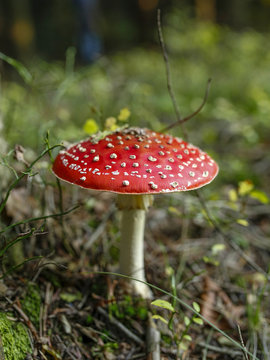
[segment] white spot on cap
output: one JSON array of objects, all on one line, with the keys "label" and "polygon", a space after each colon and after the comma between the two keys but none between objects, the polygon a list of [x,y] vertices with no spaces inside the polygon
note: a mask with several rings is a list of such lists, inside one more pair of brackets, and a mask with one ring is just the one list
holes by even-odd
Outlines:
[{"label": "white spot on cap", "polygon": [[91,149],[90,152],[92,154],[96,152],[96,150],[95,149]]},{"label": "white spot on cap", "polygon": [[108,143],[107,146],[107,148],[113,148],[115,146],[111,143]]},{"label": "white spot on cap", "polygon": [[106,165],[105,168],[107,169],[111,169],[111,166],[110,165]]},{"label": "white spot on cap", "polygon": [[99,161],[99,155],[96,155],[93,159],[94,163],[95,162]]},{"label": "white spot on cap", "polygon": [[132,159],[136,159],[136,156],[134,155],[130,155],[129,158]]},{"label": "white spot on cap", "polygon": [[158,185],[157,185],[152,182],[149,183],[149,184],[152,189],[154,190],[158,188]]},{"label": "white spot on cap", "polygon": [[175,181],[169,184],[174,188],[176,188],[178,186],[178,182]]},{"label": "white spot on cap", "polygon": [[159,151],[159,153],[158,154],[162,156],[166,155],[165,154],[163,151]]},{"label": "white spot on cap", "polygon": [[86,177],[84,176],[80,178],[81,181],[85,181],[86,179]]},{"label": "white spot on cap", "polygon": [[194,177],[195,176],[195,172],[190,171],[189,174],[189,176]]},{"label": "white spot on cap", "polygon": [[132,166],[135,167],[139,167],[139,163],[133,163]]},{"label": "white spot on cap", "polygon": [[126,163],[125,162],[121,163],[120,167],[121,166],[122,167],[126,167]]},{"label": "white spot on cap", "polygon": [[114,153],[110,154],[110,156],[111,159],[116,159],[117,157],[118,156]]},{"label": "white spot on cap", "polygon": [[182,159],[184,157],[180,154],[178,154],[177,157],[178,159]]},{"label": "white spot on cap", "polygon": [[168,161],[172,163],[174,162],[174,159],[173,158],[169,158]]},{"label": "white spot on cap", "polygon": [[117,170],[115,171],[113,171],[112,174],[115,175],[119,175],[119,171]]},{"label": "white spot on cap", "polygon": [[149,161],[153,162],[157,161],[157,159],[151,156],[149,156],[148,159]]},{"label": "white spot on cap", "polygon": [[124,180],[122,183],[123,186],[128,186],[129,185],[129,181],[128,180]]},{"label": "white spot on cap", "polygon": [[204,171],[202,175],[203,177],[207,177],[209,174],[209,172],[208,171]]}]

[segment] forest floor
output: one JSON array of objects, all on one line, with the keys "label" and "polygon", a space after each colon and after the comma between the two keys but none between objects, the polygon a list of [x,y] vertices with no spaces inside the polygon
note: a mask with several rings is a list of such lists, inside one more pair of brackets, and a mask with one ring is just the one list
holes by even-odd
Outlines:
[{"label": "forest floor", "polygon": [[[118,269],[119,214],[114,204],[114,194],[81,190],[69,185],[62,186],[62,204],[64,211],[77,204],[80,206],[63,216],[49,217],[59,212],[59,189],[50,183],[44,188],[37,175],[22,182],[11,191],[2,220],[7,225],[20,223],[2,234],[2,239],[8,244],[6,235],[18,242],[2,253],[2,279],[0,285],[0,309],[6,320],[10,320],[9,331],[1,332],[2,342],[1,347],[8,359],[155,359],[159,352],[162,359],[269,359],[270,312],[269,303],[269,279],[266,273],[269,265],[270,245],[266,235],[270,232],[269,219],[269,206],[246,198],[245,203],[250,225],[240,221],[232,226],[215,228],[204,212],[196,195],[191,193],[157,196],[153,207],[148,211],[145,239],[145,269],[148,282],[178,297],[183,303],[153,287],[153,299],[145,300],[133,294],[126,280],[116,275],[98,273],[102,271],[115,273]],[[17,323],[22,323],[27,331],[27,339],[20,345],[20,333],[16,335]],[[213,212],[219,205],[213,199],[206,204]],[[252,353],[253,357],[246,354],[232,340],[243,346]],[[160,306],[150,304],[155,299],[168,301]],[[205,318],[202,322],[190,309],[194,308]],[[27,218],[49,216],[46,220],[32,221]],[[232,211],[232,200],[230,204],[225,211]],[[152,349],[156,342],[161,350]],[[217,327],[218,331],[206,321]]]}]

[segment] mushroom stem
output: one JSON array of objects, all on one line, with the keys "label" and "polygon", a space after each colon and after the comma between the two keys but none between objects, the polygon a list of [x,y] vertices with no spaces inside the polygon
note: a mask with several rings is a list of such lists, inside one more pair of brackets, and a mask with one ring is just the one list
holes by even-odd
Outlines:
[{"label": "mushroom stem", "polygon": [[125,275],[132,276],[141,281],[131,280],[131,284],[135,291],[140,295],[145,298],[151,297],[151,292],[148,286],[141,282],[142,281],[146,281],[144,267],[144,231],[146,211],[152,202],[152,195],[121,195],[118,195],[117,203],[120,210],[122,210],[121,236],[120,245],[120,272]]}]

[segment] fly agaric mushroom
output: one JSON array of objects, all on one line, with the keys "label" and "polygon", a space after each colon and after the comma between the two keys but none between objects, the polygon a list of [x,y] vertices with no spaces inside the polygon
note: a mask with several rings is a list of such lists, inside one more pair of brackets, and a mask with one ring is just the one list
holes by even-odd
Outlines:
[{"label": "fly agaric mushroom", "polygon": [[[218,165],[207,154],[191,144],[186,142],[179,138],[145,129],[132,127],[116,131],[99,140],[97,135],[73,145],[59,153],[53,165],[53,173],[61,179],[84,188],[113,192],[118,194],[117,203],[118,207],[122,212],[121,237],[120,244],[120,273],[130,276],[145,282],[143,246],[145,215],[146,211],[152,202],[152,194],[166,193],[193,190],[201,187],[211,182],[218,173]],[[144,297],[150,296],[150,290],[143,282],[131,281],[135,291]]]}]

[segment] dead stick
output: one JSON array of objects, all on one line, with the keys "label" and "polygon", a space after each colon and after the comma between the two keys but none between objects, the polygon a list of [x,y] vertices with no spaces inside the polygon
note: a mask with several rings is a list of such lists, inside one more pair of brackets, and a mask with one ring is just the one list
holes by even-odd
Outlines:
[{"label": "dead stick", "polygon": [[17,311],[24,321],[25,323],[28,327],[36,340],[39,341],[39,337],[37,331],[35,327],[29,318],[24,312],[21,308],[20,303],[18,299],[16,300],[16,304],[11,302],[11,300],[7,298],[6,298],[9,303],[12,304],[13,308]]},{"label": "dead stick", "polygon": [[144,344],[144,343],[139,337],[134,334],[121,323],[116,319],[112,316],[108,315],[106,311],[103,308],[99,307],[98,306],[97,310],[102,316],[106,318],[109,322],[115,326],[120,330],[128,337],[141,346],[145,345]]},{"label": "dead stick", "polygon": [[244,343],[242,335],[240,326],[239,325],[238,323],[237,326],[237,327],[239,335],[240,341],[242,346],[245,350],[246,351],[242,351],[244,356],[245,360],[249,360],[248,354],[247,353],[247,349]]},{"label": "dead stick", "polygon": [[177,121],[181,126],[184,138],[187,139],[188,136],[186,131],[182,123],[181,122],[182,118],[180,112],[174,93],[172,85],[171,74],[170,68],[169,59],[165,45],[162,29],[161,22],[161,12],[159,8],[157,12],[157,17],[158,35],[161,47],[164,60],[166,69],[167,86],[169,94],[171,98],[175,112],[177,120]]}]

